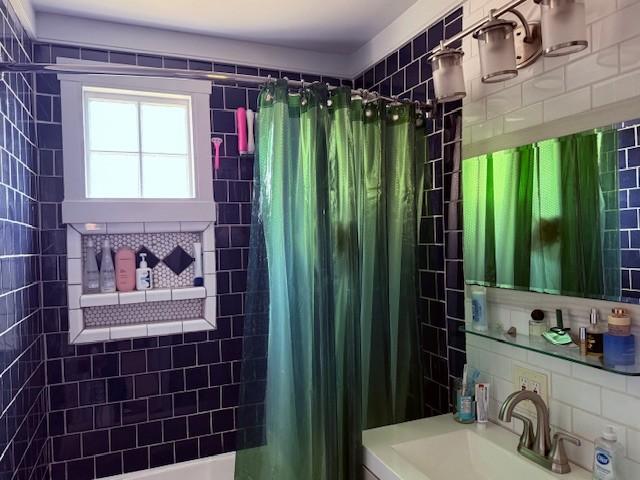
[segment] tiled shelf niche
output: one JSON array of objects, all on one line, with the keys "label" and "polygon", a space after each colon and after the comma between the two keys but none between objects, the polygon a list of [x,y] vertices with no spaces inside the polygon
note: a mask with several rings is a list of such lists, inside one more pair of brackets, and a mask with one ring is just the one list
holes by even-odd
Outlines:
[{"label": "tiled shelf niche", "polygon": [[[213,223],[201,222],[172,222],[168,223],[137,223],[75,224],[67,226],[67,250],[69,329],[69,342],[75,344],[189,332],[211,330],[216,328],[216,316],[215,241]],[[150,241],[158,246],[157,252],[166,260],[178,245],[187,251],[190,247],[179,243],[202,242],[204,287],[192,287],[193,269],[191,265],[179,273],[175,273],[159,258],[154,269],[154,289],[142,291],[88,294],[83,293],[82,278],[86,241],[89,236],[94,236],[99,250],[103,238],[107,236],[115,248],[125,245],[136,250]]]}]

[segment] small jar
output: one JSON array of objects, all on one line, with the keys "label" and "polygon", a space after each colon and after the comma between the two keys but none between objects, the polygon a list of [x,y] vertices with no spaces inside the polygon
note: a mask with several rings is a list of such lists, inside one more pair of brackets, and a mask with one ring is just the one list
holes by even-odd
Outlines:
[{"label": "small jar", "polygon": [[608,330],[609,334],[617,336],[627,336],[631,334],[631,321],[630,317],[626,314],[625,310],[621,308],[613,308],[612,313],[608,317]]},{"label": "small jar", "polygon": [[531,318],[529,322],[529,336],[534,338],[538,338],[542,336],[544,332],[548,331],[548,324],[545,318],[544,312],[540,310],[533,310],[531,313]]}]

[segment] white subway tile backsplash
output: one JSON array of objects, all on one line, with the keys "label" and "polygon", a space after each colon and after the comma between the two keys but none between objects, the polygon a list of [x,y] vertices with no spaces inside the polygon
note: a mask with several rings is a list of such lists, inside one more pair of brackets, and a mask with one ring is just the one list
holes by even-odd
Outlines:
[{"label": "white subway tile backsplash", "polygon": [[577,407],[596,414],[600,414],[601,408],[600,387],[573,379],[569,377],[553,373],[552,376],[551,397],[560,401]]},{"label": "white subway tile backsplash", "polygon": [[629,428],[627,431],[627,436],[626,440],[627,448],[627,456],[632,460],[636,462],[640,462],[640,431]]},{"label": "white subway tile backsplash", "polygon": [[622,72],[633,70],[640,67],[640,35],[636,37],[620,44],[620,65]]},{"label": "white subway tile backsplash", "polygon": [[639,96],[640,94],[640,69],[627,74],[621,75],[597,84],[593,85],[593,107],[595,108]]},{"label": "white subway tile backsplash", "polygon": [[599,385],[606,388],[624,392],[626,387],[626,380],[624,376],[615,374],[578,364],[571,364],[572,374],[574,378]]},{"label": "white subway tile backsplash", "polygon": [[543,103],[540,102],[529,106],[506,114],[504,118],[504,129],[505,133],[511,132],[528,128],[543,123]]},{"label": "white subway tile backsplash", "polygon": [[565,77],[564,68],[558,68],[558,69],[545,73],[523,83],[523,105],[529,105],[562,94],[565,90]]},{"label": "white subway tile backsplash", "polygon": [[626,392],[631,395],[638,397],[640,397],[640,377],[627,377],[626,380]]},{"label": "white subway tile backsplash", "polygon": [[605,389],[602,390],[602,413],[604,417],[618,422],[632,428],[640,429],[640,399],[627,395]]},{"label": "white subway tile backsplash", "polygon": [[464,124],[468,125],[475,124],[482,121],[486,120],[487,114],[486,107],[486,103],[485,98],[481,100],[476,102],[472,102],[464,106],[464,111],[463,120]]},{"label": "white subway tile backsplash", "polygon": [[527,360],[529,364],[547,370],[569,376],[571,375],[571,366],[568,362],[535,352],[529,351]]},{"label": "white subway tile backsplash", "polygon": [[574,463],[586,469],[592,470],[594,451],[594,445],[591,441],[583,440],[581,442],[581,446],[576,446],[569,442],[565,442],[565,447],[568,458]]},{"label": "white subway tile backsplash", "polygon": [[591,109],[591,87],[586,87],[579,90],[568,93],[555,98],[549,99],[544,102],[544,121],[547,122],[561,118],[565,118]]},{"label": "white subway tile backsplash", "polygon": [[487,97],[486,102],[486,112],[487,118],[492,118],[515,110],[521,107],[522,103],[522,88],[519,84],[512,87],[504,89]]},{"label": "white subway tile backsplash", "polygon": [[551,399],[549,403],[550,422],[551,426],[555,427],[568,432],[572,432],[572,415],[570,406],[552,399]]},{"label": "white subway tile backsplash", "polygon": [[473,140],[475,142],[486,140],[498,135],[502,134],[504,130],[503,125],[503,117],[498,117],[475,125],[474,124],[471,128]]},{"label": "white subway tile backsplash", "polygon": [[614,427],[617,433],[619,441],[622,445],[626,444],[626,427],[614,423],[600,416],[596,415],[574,408],[573,411],[573,433],[582,438],[593,442],[602,435],[602,433],[609,424]]},{"label": "white subway tile backsplash", "polygon": [[640,3],[635,3],[627,7],[619,9],[614,13],[593,23],[592,26],[592,45],[593,51],[603,49],[631,38],[640,34],[640,22],[637,21],[640,16]]},{"label": "white subway tile backsplash", "polygon": [[616,75],[619,70],[619,58],[618,45],[599,51],[570,64],[566,68],[566,86],[567,90],[573,90],[609,77]]}]

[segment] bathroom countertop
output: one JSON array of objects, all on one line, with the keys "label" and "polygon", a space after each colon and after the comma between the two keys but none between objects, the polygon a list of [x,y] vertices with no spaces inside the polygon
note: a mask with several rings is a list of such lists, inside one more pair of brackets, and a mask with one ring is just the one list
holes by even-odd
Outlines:
[{"label": "bathroom countertop", "polygon": [[[381,480],[439,480],[443,478],[453,478],[443,463],[449,461],[446,457],[451,456],[453,461],[457,460],[455,449],[459,443],[453,443],[451,448],[444,447],[449,439],[466,438],[465,430],[478,435],[492,444],[487,449],[480,444],[471,446],[469,458],[461,458],[458,467],[465,462],[472,466],[464,477],[477,480],[498,480],[493,474],[483,475],[470,471],[477,466],[486,471],[495,470],[495,465],[491,466],[489,456],[504,456],[504,469],[500,468],[500,477],[526,480],[530,478],[541,479],[590,480],[592,477],[590,472],[572,464],[572,471],[567,474],[555,474],[527,460],[517,453],[518,437],[513,433],[497,425],[490,423],[484,428],[479,428],[476,424],[464,425],[454,421],[452,415],[449,414],[368,430],[363,433],[363,465]],[[421,455],[425,459],[430,455],[430,448],[419,446],[416,441],[432,439],[439,436],[443,439],[437,439],[436,445],[445,449],[445,454],[436,452],[437,458],[431,460],[420,460]],[[425,462],[432,465],[421,468],[419,464]],[[409,453],[412,448],[415,453],[412,461]],[[463,480],[458,472],[455,480]],[[429,467],[434,473],[425,473]],[[482,457],[486,451],[488,457]]]}]

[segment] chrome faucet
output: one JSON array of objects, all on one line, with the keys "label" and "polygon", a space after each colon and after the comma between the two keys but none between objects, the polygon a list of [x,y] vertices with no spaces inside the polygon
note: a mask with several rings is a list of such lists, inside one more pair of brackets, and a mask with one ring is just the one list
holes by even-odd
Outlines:
[{"label": "chrome faucet", "polygon": [[[578,446],[582,443],[579,439],[561,432],[555,434],[552,442],[550,435],[549,410],[541,396],[534,392],[523,390],[510,394],[500,408],[499,417],[501,421],[510,422],[513,416],[523,422],[524,427],[517,450],[522,455],[547,469],[560,474],[571,472],[570,465],[565,451],[563,441],[568,441]],[[531,420],[523,416],[513,412],[517,404],[527,400],[531,401],[535,407],[536,411],[537,426],[534,434]]]}]

